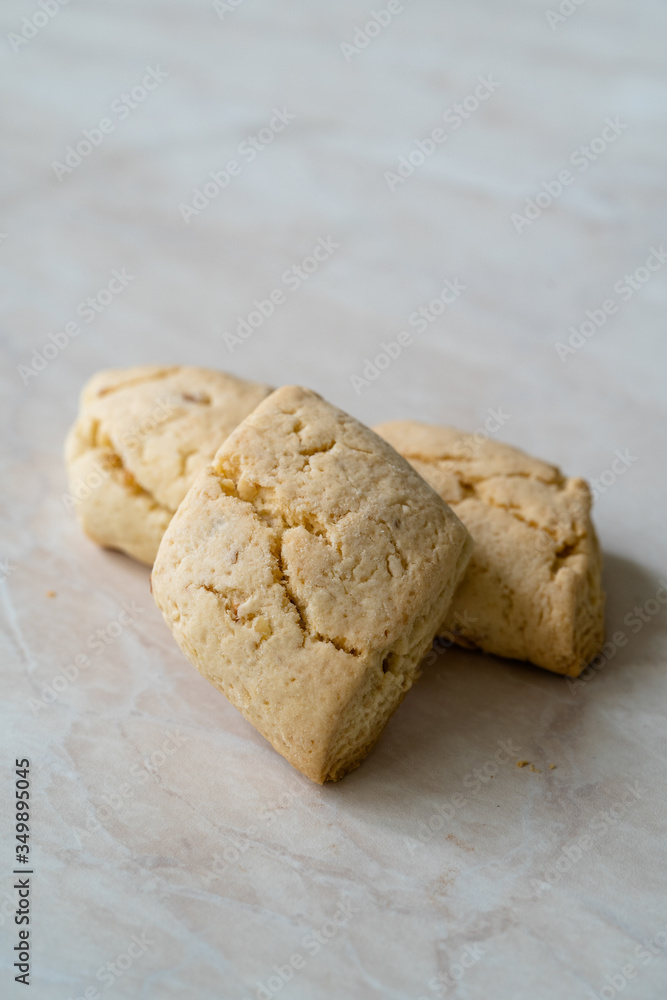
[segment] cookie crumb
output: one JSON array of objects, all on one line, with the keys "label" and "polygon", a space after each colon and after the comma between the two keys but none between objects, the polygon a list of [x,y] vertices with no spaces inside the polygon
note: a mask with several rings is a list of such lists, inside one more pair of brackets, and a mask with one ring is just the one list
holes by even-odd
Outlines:
[{"label": "cookie crumb", "polygon": [[542,773],[540,769],[538,769],[532,764],[530,764],[530,768],[532,772],[537,773]]},{"label": "cookie crumb", "polygon": [[549,764],[549,769],[556,769],[557,765],[553,764]]},{"label": "cookie crumb", "polygon": [[46,592],[46,596],[49,598],[55,598],[57,593],[53,590],[49,590],[47,591]]},{"label": "cookie crumb", "polygon": [[520,768],[522,768],[528,766],[530,762],[526,760],[520,760],[516,762],[516,766]]}]

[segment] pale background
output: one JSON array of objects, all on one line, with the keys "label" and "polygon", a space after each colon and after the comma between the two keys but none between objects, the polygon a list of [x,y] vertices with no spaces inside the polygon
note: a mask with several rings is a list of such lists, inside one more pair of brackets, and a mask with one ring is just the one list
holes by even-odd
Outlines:
[{"label": "pale background", "polygon": [[[561,362],[554,345],[614,293],[612,287],[666,240],[667,9],[662,1],[588,0],[552,29],[543,0],[415,0],[347,64],[340,48],[370,16],[370,4],[245,0],[221,19],[211,3],[175,0],[72,1],[15,54],[6,36],[39,7],[14,1],[2,5],[3,132],[6,144],[0,223],[0,263],[5,281],[2,339],[3,513],[2,658],[2,981],[2,998],[26,995],[12,980],[10,772],[16,755],[31,757],[33,790],[33,998],[65,1000],[97,985],[103,998],[234,1000],[249,997],[298,951],[307,962],[276,994],[283,1000],[436,998],[428,982],[457,962],[468,943],[485,953],[445,995],[460,1000],[585,1000],[593,996],[659,1000],[667,994],[667,957],[635,950],[666,929],[665,808],[667,610],[660,606],[635,636],[623,617],[655,596],[665,572],[665,265],[574,354]],[[609,633],[622,628],[631,641],[574,693],[563,679],[524,665],[452,650],[427,670],[364,765],[337,786],[318,788],[290,768],[180,655],[151,600],[147,570],[89,544],[63,505],[62,443],[84,380],[98,368],[156,362],[197,363],[276,383],[306,383],[367,422],[407,416],[477,429],[499,407],[510,415],[498,436],[561,465],[569,473],[596,479],[626,448],[636,460],[597,499],[595,516],[605,554]],[[178,206],[285,105],[296,119],[188,226]],[[341,247],[232,355],[221,336],[281,283],[281,275],[330,235]],[[349,379],[454,277],[468,288],[381,376],[357,395]],[[393,195],[383,176],[474,89],[481,74],[501,86]],[[158,65],[169,76],[71,173],[58,182],[50,165],[109,113],[112,102]],[[569,164],[571,152],[599,136],[608,116],[629,126],[520,236],[509,218]],[[17,371],[122,267],[135,277],[127,288],[26,385]],[[96,632],[116,619],[122,601],[137,603],[143,613],[52,703],[34,714],[29,705]],[[537,770],[506,763],[473,793],[470,772],[493,760],[498,740],[511,740]],[[94,977],[144,932],[152,944],[111,987]],[[315,956],[301,943],[349,900],[355,912]],[[423,826],[458,792],[467,803],[435,833]],[[599,817],[625,795],[628,781],[642,790],[613,822]],[[573,859],[558,878],[546,873],[566,848]],[[216,881],[206,877],[224,851],[230,861]],[[159,752],[170,732],[182,743],[168,756]],[[579,859],[572,845],[586,834],[592,841]],[[141,762],[152,756],[160,765],[147,775]],[[623,985],[628,962],[640,970]]]}]

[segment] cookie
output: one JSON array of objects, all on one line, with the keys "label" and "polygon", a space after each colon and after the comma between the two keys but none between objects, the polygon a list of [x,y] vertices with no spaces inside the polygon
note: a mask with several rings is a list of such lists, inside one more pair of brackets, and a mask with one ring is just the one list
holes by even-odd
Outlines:
[{"label": "cookie", "polygon": [[381,424],[374,429],[400,452],[456,512],[473,537],[475,545],[469,567],[440,630],[462,644],[505,657],[526,660],[552,671],[576,678],[604,642],[604,598],[601,582],[601,556],[591,517],[591,495],[583,479],[564,477],[558,468],[531,457],[515,448],[453,429],[409,421],[396,421]]},{"label": "cookie", "polygon": [[182,650],[208,681],[218,688],[292,765],[316,782],[336,780],[361,763],[417,676],[419,663],[430,646],[469,559],[470,539],[460,521],[402,457],[369,429],[307,389],[285,386],[264,400],[229,437],[189,491],[163,537],[152,574],[153,595]]},{"label": "cookie", "polygon": [[83,388],[79,415],[67,438],[65,451],[70,493],[63,498],[67,506],[74,509],[84,530],[97,544],[122,551],[144,563],[152,564],[163,534],[174,513],[198,473],[209,462],[227,435],[272,391],[270,387],[204,368],[148,366],[99,372]]}]

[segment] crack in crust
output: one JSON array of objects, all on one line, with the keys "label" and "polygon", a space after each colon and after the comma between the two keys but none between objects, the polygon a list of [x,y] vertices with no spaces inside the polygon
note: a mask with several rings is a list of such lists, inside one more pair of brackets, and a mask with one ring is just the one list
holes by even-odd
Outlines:
[{"label": "crack in crust", "polygon": [[99,397],[103,397],[122,390],[157,381],[167,378],[179,370],[177,366],[172,366],[149,374],[123,380],[114,385],[103,387],[94,394]]},{"label": "crack in crust", "polygon": [[[583,481],[566,477],[558,468],[504,445],[474,446],[470,436],[452,429],[399,421],[375,429],[405,456],[465,523],[479,544],[459,593],[454,599],[452,615],[462,606],[474,616],[457,642],[503,656],[526,659],[559,673],[575,676],[600,647],[604,636],[599,544],[590,517],[591,497]],[[536,573],[534,586],[527,567]],[[442,625],[447,629],[451,616]]]},{"label": "crack in crust", "polygon": [[[158,501],[152,492],[138,482],[133,474],[127,468],[116,446],[108,434],[102,427],[101,421],[97,418],[93,418],[90,422],[88,438],[91,447],[105,450],[113,456],[114,465],[122,467],[127,485],[136,493],[142,493],[149,497],[155,507],[174,514],[174,509]],[[121,444],[125,443],[126,448],[134,453],[131,458],[144,460],[144,455],[149,434],[145,432],[136,436],[132,443],[121,440]],[[185,478],[187,474],[187,462],[190,457],[198,453],[199,449],[193,448],[178,454],[180,466],[177,478]],[[167,425],[182,418],[182,414],[177,411],[161,419],[160,424],[161,430]],[[158,380],[147,378],[136,382],[146,382]],[[126,386],[113,387],[108,391],[115,391]]]},{"label": "crack in crust", "polygon": [[[449,462],[453,465],[462,462],[474,462],[483,461],[483,457],[479,455],[465,454],[469,449],[467,445],[461,445],[461,454],[452,455],[439,453],[435,456],[427,454],[401,446],[400,453],[410,462],[416,461],[433,466],[445,467],[447,471],[451,471],[458,475],[460,470],[444,465]],[[505,471],[487,476],[479,475],[471,478],[474,482],[481,483],[498,476],[505,478],[525,478],[540,482],[547,485],[565,486],[566,478],[558,468],[550,465],[550,477],[542,476],[536,472],[524,470]]]},{"label": "crack in crust", "polygon": [[307,390],[287,386],[260,405],[222,445],[179,510],[161,545],[154,571],[156,600],[169,620],[171,598],[175,595],[184,618],[173,633],[202,674],[229,698],[287,760],[315,781],[337,780],[366,756],[412,683],[470,557],[470,539],[460,522],[407,464],[366,429]]},{"label": "crack in crust", "polygon": [[[127,467],[116,446],[98,418],[91,418],[88,430],[89,447],[107,452],[106,462],[112,467],[119,470],[118,479],[130,493],[147,497],[152,511],[158,509],[173,515],[174,508],[158,501],[153,492],[137,480],[135,476]],[[102,390],[96,394],[102,396],[130,386],[134,386],[166,378],[179,369],[171,368],[159,374],[130,380],[120,385],[111,387],[107,390]],[[180,465],[177,478],[185,478],[187,474],[187,463],[191,456],[199,453],[196,447],[180,453],[178,457]],[[136,442],[130,447],[138,454],[132,457],[143,458],[148,435],[138,436]],[[160,422],[162,427],[183,417],[181,413],[176,412],[167,416]],[[192,397],[191,401],[206,404],[210,403],[210,399],[205,400]]]},{"label": "crack in crust", "polygon": [[[361,651],[352,646],[341,636],[325,636],[312,628],[307,609],[299,600],[292,585],[284,553],[283,535],[289,530],[301,528],[313,536],[320,538],[342,558],[343,554],[339,542],[332,538],[325,523],[319,522],[314,512],[303,512],[298,516],[287,517],[274,501],[275,489],[269,486],[261,486],[244,478],[238,462],[231,458],[210,469],[219,483],[224,494],[250,504],[257,519],[273,533],[272,548],[275,564],[275,582],[281,585],[287,603],[294,611],[295,619],[303,635],[303,646],[308,640],[328,643],[338,650],[356,657],[362,655]],[[405,556],[400,552],[387,522],[381,520],[375,522],[385,524],[390,533],[396,556],[404,570],[408,567]],[[337,443],[333,440],[327,447],[314,449],[308,452],[310,456],[332,450]],[[345,584],[347,579],[353,586],[354,578],[336,575],[347,595],[351,594]],[[223,595],[213,587],[202,587],[215,593],[227,604]],[[346,513],[338,522],[344,520]]]},{"label": "crack in crust", "polygon": [[[530,518],[524,516],[519,505],[500,503],[492,497],[480,493],[479,486],[496,479],[521,478],[558,488],[561,493],[567,480],[560,472],[554,469],[554,476],[550,479],[525,471],[495,473],[487,476],[472,476],[455,467],[444,463],[460,461],[473,461],[472,456],[463,456],[456,459],[448,457],[439,457],[435,460],[426,457],[409,454],[408,458],[453,474],[456,478],[462,494],[462,498],[446,500],[454,511],[460,503],[469,498],[476,499],[488,506],[504,511],[521,523],[538,532],[543,532],[556,543],[551,570],[553,576],[564,567],[568,558],[579,553],[584,542],[588,539],[588,535],[579,518],[572,516],[567,526],[576,536],[574,541],[568,540],[560,541],[558,531],[548,525],[543,525]],[[559,525],[565,527],[563,519],[559,518]]]},{"label": "crack in crust", "polygon": [[129,493],[145,496],[149,500],[151,510],[159,509],[171,515],[175,512],[158,501],[153,494],[138,482],[135,477],[127,468],[122,458],[118,453],[108,435],[102,430],[100,420],[93,419],[90,426],[89,438],[92,448],[105,452],[105,462],[112,471],[111,473],[123,486]]},{"label": "crack in crust", "polygon": [[[352,512],[323,520],[313,511],[281,509],[277,503],[275,487],[253,481],[242,468],[240,457],[234,454],[226,456],[211,468],[224,494],[250,504],[256,517],[273,535],[273,553],[275,561],[276,581],[282,587],[286,602],[294,611],[295,618],[303,634],[303,644],[308,640],[328,643],[338,650],[353,656],[361,656],[363,652],[352,645],[342,636],[324,635],[314,627],[308,608],[299,599],[290,577],[289,567],[284,554],[284,536],[288,531],[300,528],[312,536],[320,539],[337,554],[331,570],[346,596],[350,597],[358,584],[368,581],[385,566],[390,576],[398,577],[409,569],[409,560],[398,543],[396,529],[401,527],[400,518],[394,518],[393,523],[370,512],[367,518],[385,529],[391,551],[387,553],[383,565],[373,566],[371,570],[357,575],[356,571],[364,561],[362,555],[349,561],[349,553],[344,553],[341,542],[332,536],[331,528],[335,523],[338,527]],[[299,471],[308,474],[310,461],[315,456],[333,451],[340,444],[335,436],[316,446],[304,446],[302,433],[305,424],[297,416],[291,428],[299,440],[298,454],[305,456],[306,461]],[[345,448],[359,453],[373,455],[372,451],[354,446],[345,441]],[[348,556],[348,562],[344,573],[340,563]],[[346,475],[344,469],[339,474]]]},{"label": "crack in crust", "polygon": [[283,550],[282,535],[279,540],[279,548],[277,556],[277,562],[280,572],[280,577],[278,581],[283,588],[286,597],[289,603],[295,610],[299,626],[303,634],[303,644],[305,645],[306,640],[310,634],[306,610],[299,602],[291,585],[284,558]]}]

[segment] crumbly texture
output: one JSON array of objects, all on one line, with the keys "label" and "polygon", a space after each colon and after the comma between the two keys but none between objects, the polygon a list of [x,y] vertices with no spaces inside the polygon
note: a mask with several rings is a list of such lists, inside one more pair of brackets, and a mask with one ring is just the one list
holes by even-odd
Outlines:
[{"label": "crumbly texture", "polygon": [[67,438],[65,453],[72,501],[84,531],[100,545],[122,551],[144,563],[152,564],[163,534],[174,513],[198,473],[209,463],[222,442],[270,391],[270,387],[208,369],[179,366],[168,367],[148,366],[98,372],[83,388],[79,415]]},{"label": "crumbly texture", "polygon": [[368,428],[306,389],[285,386],[268,397],[231,435],[193,485],[164,535],[152,574],[153,595],[182,650],[209,681],[223,693],[290,763],[314,781],[337,780],[361,762],[417,677],[419,662],[430,646],[469,558],[471,542],[461,522],[403,458]]},{"label": "crumbly texture", "polygon": [[395,447],[454,509],[475,539],[474,555],[440,630],[462,644],[502,656],[524,660],[575,678],[599,650],[604,640],[604,597],[601,584],[601,554],[590,514],[592,497],[584,480],[564,477],[558,468],[531,457],[516,448],[449,428],[408,421],[397,421],[380,424],[374,429]]}]

